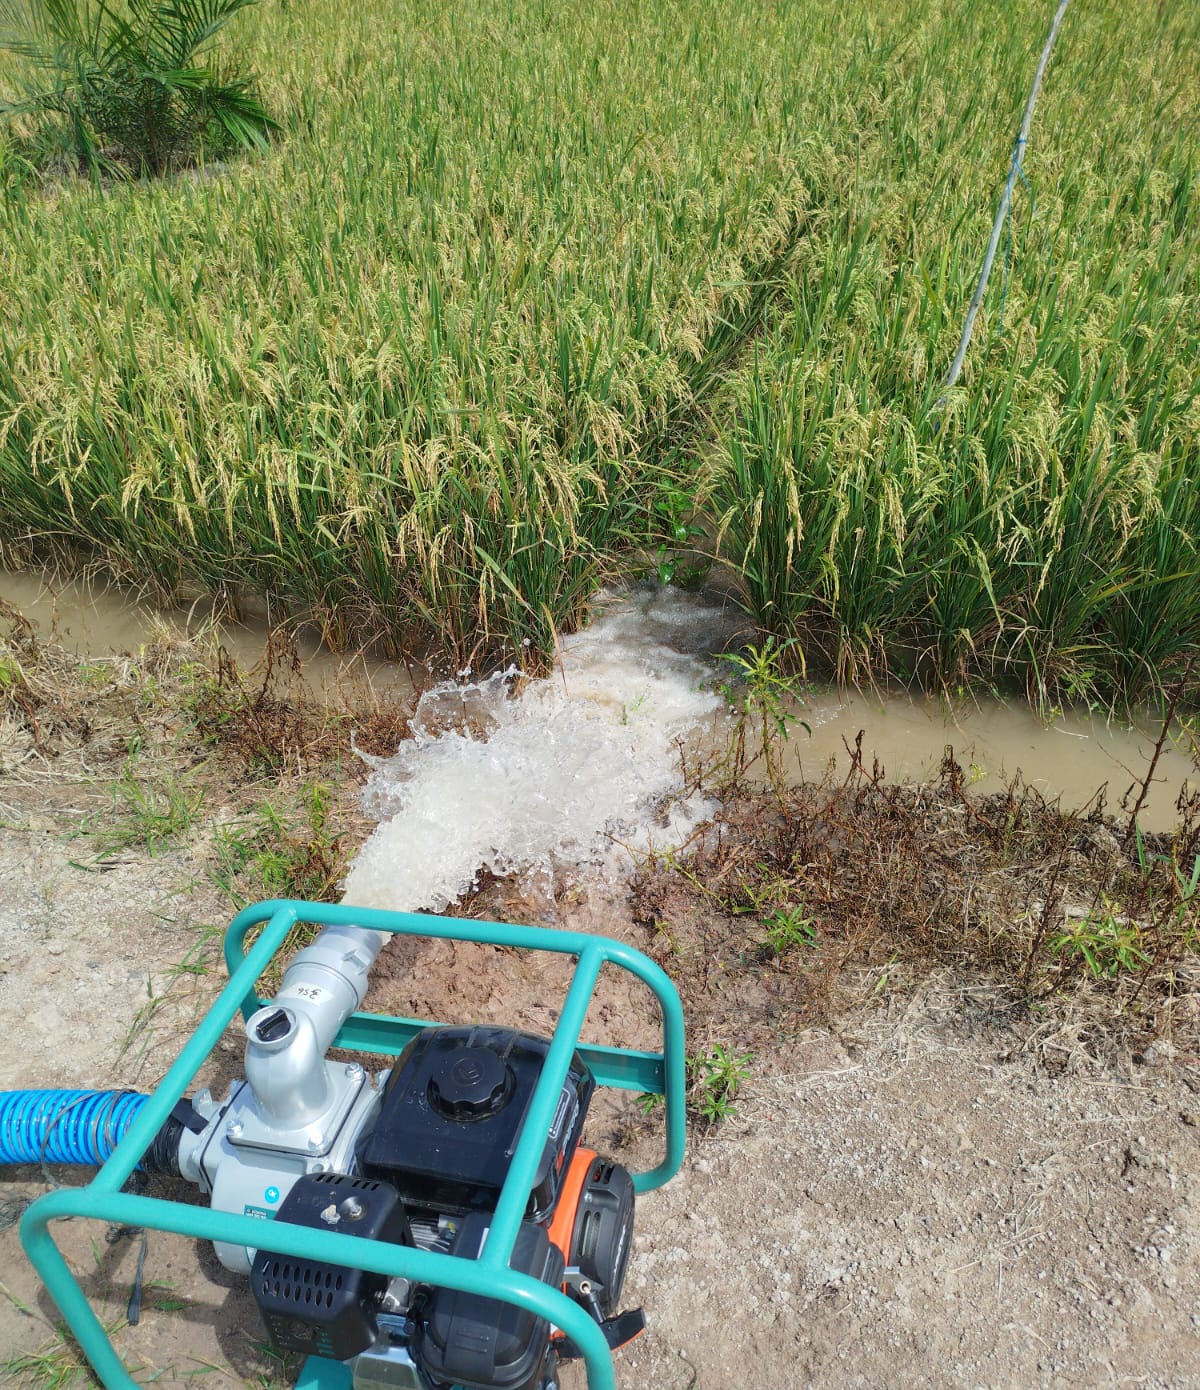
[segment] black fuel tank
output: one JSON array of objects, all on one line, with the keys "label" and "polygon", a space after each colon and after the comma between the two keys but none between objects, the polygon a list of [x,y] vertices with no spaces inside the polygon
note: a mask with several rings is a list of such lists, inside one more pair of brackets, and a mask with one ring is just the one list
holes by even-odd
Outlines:
[{"label": "black fuel tank", "polygon": [[[546,1038],[497,1027],[426,1028],[413,1039],[399,1059],[387,1083],[378,1120],[357,1145],[358,1167],[365,1177],[393,1184],[408,1204],[440,1212],[464,1212],[494,1209],[551,1043]],[[595,1084],[590,1069],[575,1053],[538,1166],[526,1218],[540,1223],[553,1211],[561,1179],[578,1142]]]}]

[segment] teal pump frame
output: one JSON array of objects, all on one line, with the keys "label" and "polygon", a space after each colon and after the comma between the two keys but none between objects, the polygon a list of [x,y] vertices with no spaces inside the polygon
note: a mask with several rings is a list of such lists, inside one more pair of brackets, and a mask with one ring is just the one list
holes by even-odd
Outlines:
[{"label": "teal pump frame", "polygon": [[[225,955],[230,978],[116,1149],[89,1185],[47,1193],[28,1208],[20,1224],[23,1247],[106,1390],[135,1390],[136,1386],[52,1237],[50,1223],[60,1218],[83,1217],[344,1265],[502,1301],[531,1311],[560,1329],[581,1349],[590,1390],[616,1390],[612,1358],[603,1334],[588,1312],[562,1292],[509,1267],[547,1133],[575,1051],[590,1065],[598,1085],[664,1096],[665,1155],[655,1168],[632,1175],[637,1193],[663,1186],[681,1167],[686,1140],[684,1021],[679,995],[666,973],[643,953],[611,939],[553,929],[275,899],[243,909],[225,933]],[[247,1018],[262,1005],[255,986],[293,930],[299,924],[356,926],[393,934],[467,941],[575,957],[575,968],[483,1247],[473,1260],[128,1193],[122,1187],[239,1010]],[[662,1011],[663,1047],[659,1053],[583,1045],[578,1041],[600,970],[607,963],[631,973],[653,992]],[[397,1056],[416,1033],[435,1022],[360,1013],[348,1018],[332,1045],[347,1050]],[[348,1390],[352,1381],[347,1365],[311,1356],[301,1370],[296,1390]],[[246,939],[255,928],[262,930],[251,946]]]}]

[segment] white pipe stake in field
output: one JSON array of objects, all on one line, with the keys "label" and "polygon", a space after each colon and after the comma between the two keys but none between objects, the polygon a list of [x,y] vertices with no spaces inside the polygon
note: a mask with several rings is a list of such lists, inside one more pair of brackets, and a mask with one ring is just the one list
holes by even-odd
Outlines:
[{"label": "white pipe stake in field", "polygon": [[1021,164],[1025,154],[1035,105],[1062,19],[1070,0],[1060,0],[1052,25],[1037,68],[1010,163],[1010,169],[1003,196],[992,229],[979,280],[970,305],[957,351],[944,384],[943,393],[937,403],[937,409],[944,403],[945,395],[954,385],[961,371],[973,332],[975,322],[985,294],[1003,226],[1009,210],[1016,181],[1021,174]]}]

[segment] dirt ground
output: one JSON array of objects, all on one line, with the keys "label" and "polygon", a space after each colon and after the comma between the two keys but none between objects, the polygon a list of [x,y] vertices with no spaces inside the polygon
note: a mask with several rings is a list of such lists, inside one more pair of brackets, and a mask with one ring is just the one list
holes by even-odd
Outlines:
[{"label": "dirt ground", "polygon": [[[620,1390],[733,1390],[737,1387],[1172,1387],[1200,1386],[1200,1062],[1193,1049],[1164,1042],[1108,1049],[1102,1061],[1078,1054],[1051,1076],[1043,1035],[1008,1007],[998,986],[962,971],[896,969],[864,965],[840,996],[845,1006],[822,1025],[756,1030],[729,1042],[754,1053],[747,1079],[723,1125],[693,1132],[684,1169],[668,1186],[640,1200],[625,1303],[645,1305],[649,1332],[618,1358]],[[215,804],[170,842],[96,858],[81,830],[106,800],[120,754],[77,737],[71,757],[41,758],[11,725],[0,766],[0,1086],[152,1087],[223,978],[213,931],[229,919],[229,899],[214,880],[213,825],[230,812]],[[153,1233],[146,1244],[144,1313],[137,1328],[121,1327],[139,1253],[139,1237],[75,1221],[59,1228],[63,1248],[139,1380],[215,1387],[288,1385],[288,1370],[268,1352],[249,1290],[197,1244]],[[390,948],[376,971],[368,1007],[453,1021],[477,1018],[548,1030],[564,983],[557,974],[488,948]],[[51,1387],[86,1382],[10,1226],[0,1232],[0,1383]],[[574,878],[539,905],[505,884],[495,885],[473,906],[487,916],[553,916],[556,925],[604,931],[651,950],[657,942],[621,887]],[[657,1020],[636,988],[604,978],[590,1016],[593,1041],[652,1046]],[[595,1106],[588,1141],[636,1169],[658,1161],[655,1123],[627,1104]],[[16,1204],[80,1172],[0,1171],[0,1202]],[[242,1043],[231,1034],[203,1078],[218,1084],[237,1074]],[[582,1390],[584,1375],[577,1366],[563,1373],[564,1390]]]},{"label": "dirt ground", "polygon": [[[640,1200],[626,1302],[645,1304],[650,1331],[620,1358],[621,1388],[729,1390],[746,1383],[780,1387],[1200,1385],[1200,1151],[1196,1059],[1151,1048],[1141,1061],[1049,1077],[1015,1030],[993,1019],[987,985],[972,989],[944,973],[884,995],[830,1029],[812,1029],[756,1058],[731,1118],[711,1134],[693,1136],[683,1172],[667,1187]],[[192,862],[187,849],[100,875],[74,870],[60,834],[34,830],[0,840],[2,1083],[145,1086],[167,1066],[180,1037],[174,1026],[154,1030],[148,1051],[125,1045],[132,1015],[179,952],[178,920],[204,910],[203,894],[175,895]],[[129,1362],[169,1383],[201,1373],[201,1385],[280,1385],[247,1291],[203,1247],[157,1234],[148,1241],[146,1314],[118,1339]],[[556,997],[537,973],[494,970],[480,948],[441,948],[380,971],[375,1008],[423,1007],[439,1018],[464,1013],[545,1028]],[[51,1384],[65,1362],[54,1314],[10,1229],[1,1234],[0,1362],[47,1351],[27,1366],[26,1383]],[[138,1244],[74,1222],[62,1230],[63,1245],[106,1318],[121,1320]],[[628,1043],[646,1042],[654,1021],[628,989],[608,987],[596,1002],[596,1037]],[[653,1126],[598,1111],[591,1139],[632,1166],[655,1162]],[[564,915],[615,924],[611,894],[583,895]],[[10,1170],[9,1195],[43,1191],[41,1174]],[[236,1040],[215,1069],[236,1067]],[[577,1367],[563,1378],[568,1390],[584,1383]]]}]

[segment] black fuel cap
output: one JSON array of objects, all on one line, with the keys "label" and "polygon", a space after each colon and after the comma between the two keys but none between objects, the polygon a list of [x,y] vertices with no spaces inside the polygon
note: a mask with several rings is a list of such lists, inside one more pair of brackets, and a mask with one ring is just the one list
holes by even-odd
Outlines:
[{"label": "black fuel cap", "polygon": [[434,1110],[444,1118],[468,1122],[496,1114],[505,1107],[512,1094],[515,1083],[511,1069],[491,1048],[465,1045],[453,1049],[438,1065],[428,1083],[428,1095]]}]

